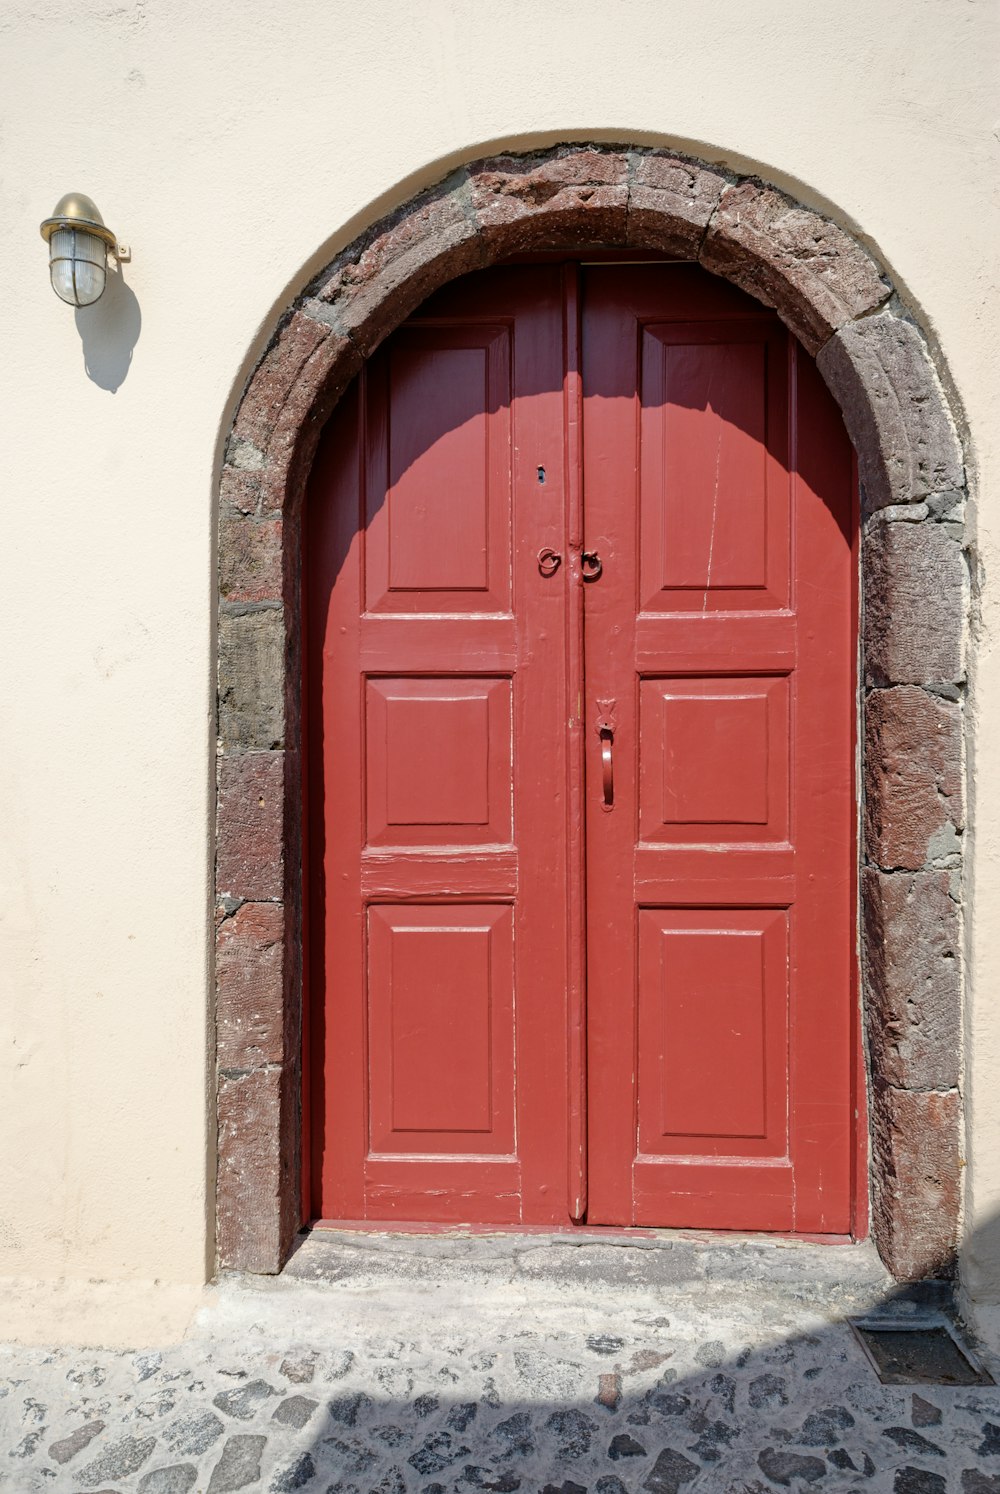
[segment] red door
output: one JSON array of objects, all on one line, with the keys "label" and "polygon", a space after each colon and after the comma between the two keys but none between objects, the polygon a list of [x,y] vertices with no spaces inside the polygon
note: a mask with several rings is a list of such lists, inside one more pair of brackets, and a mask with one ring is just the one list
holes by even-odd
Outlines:
[{"label": "red door", "polygon": [[536,554],[564,551],[563,314],[558,267],[531,267],[460,282],[405,325],[373,359],[332,422],[315,466],[307,539],[313,680],[307,693],[313,773],[307,818],[312,871],[310,1001],[321,1028],[317,1045],[318,1213],[339,1218],[556,1223],[567,1217],[569,938],[581,877],[568,866],[567,591],[565,568],[541,577]]},{"label": "red door", "polygon": [[[852,460],[838,412],[807,355],[761,306],[691,266],[595,268],[589,272],[583,338],[585,488],[587,541],[605,560],[601,581],[585,589],[587,693],[592,719],[601,700],[614,700],[614,808],[587,795],[588,999],[590,1042],[590,1219],[594,1222],[848,1233],[850,1226],[850,1146],[852,935]],[[603,743],[589,730],[590,767],[598,775]]]},{"label": "red door", "polygon": [[465,278],[431,300],[374,357],[327,429],[316,463],[306,519],[308,966],[313,1121],[311,1214],[327,1218],[537,1224],[644,1224],[840,1233],[850,1230],[852,966],[852,468],[847,436],[811,361],[760,305],[693,266],[513,266]]}]

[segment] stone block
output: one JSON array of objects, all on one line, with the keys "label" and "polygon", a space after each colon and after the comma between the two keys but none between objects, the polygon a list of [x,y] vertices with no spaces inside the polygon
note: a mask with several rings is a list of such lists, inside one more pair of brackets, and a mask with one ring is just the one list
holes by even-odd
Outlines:
[{"label": "stone block", "polygon": [[282,1225],[282,1190],[290,1182],[281,1154],[283,1081],[281,1070],[270,1068],[219,1076],[218,1097],[217,1250],[219,1266],[264,1273],[277,1273],[284,1261],[284,1239]]},{"label": "stone block", "polygon": [[281,900],[284,893],[284,832],[285,754],[279,751],[238,754],[220,759],[218,775],[218,838],[216,868],[216,891],[218,896],[251,901]]},{"label": "stone block", "polygon": [[220,512],[235,515],[239,514],[248,515],[258,513],[260,506],[263,468],[246,469],[226,463],[222,471],[220,479]]},{"label": "stone block", "polygon": [[960,547],[940,524],[884,522],[872,523],[865,538],[864,665],[868,684],[908,683],[929,684],[959,681],[963,678],[963,629],[966,607],[966,564]]},{"label": "stone block", "polygon": [[284,1057],[283,964],[284,912],[282,905],[273,903],[244,903],[218,930],[216,944],[217,1009],[217,1062],[221,1071],[233,1071],[280,1063]]},{"label": "stone block", "polygon": [[304,489],[322,428],[336,403],[360,370],[365,360],[352,339],[337,333],[321,345],[299,373],[281,410],[268,447],[268,465],[276,470],[269,487],[277,487],[277,472],[285,471],[285,491],[297,495]]},{"label": "stone block", "polygon": [[832,222],[808,210],[776,190],[747,179],[724,189],[702,246],[699,262],[775,309],[807,349],[814,355],[837,328],[878,306],[889,295],[891,287],[862,247]]},{"label": "stone block", "polygon": [[873,1230],[883,1262],[897,1279],[907,1281],[950,1276],[954,1271],[961,1184],[960,1133],[961,1106],[958,1091],[911,1091],[877,1085],[873,1097]]},{"label": "stone block", "polygon": [[220,478],[220,511],[235,514],[280,514],[285,507],[288,484],[287,463],[263,463],[258,467],[248,469],[230,465],[228,459]]},{"label": "stone block", "polygon": [[483,255],[477,226],[463,194],[464,175],[459,172],[378,222],[362,241],[337,257],[331,270],[313,288],[315,301],[308,303],[310,314],[327,320],[340,336],[349,336],[364,355],[370,353],[386,335],[437,288],[457,276],[480,266]]},{"label": "stone block", "polygon": [[224,508],[220,520],[219,545],[220,569],[220,591],[223,598],[230,601],[249,601],[282,600],[282,522],[280,518],[258,519]]},{"label": "stone block", "polygon": [[949,1089],[959,1082],[960,981],[960,931],[957,905],[949,894],[949,871],[886,874],[869,867],[862,874],[863,941],[866,1026],[872,1069],[886,1084],[907,1089]]},{"label": "stone block", "polygon": [[916,502],[933,493],[964,486],[964,471],[958,439],[938,380],[922,336],[914,325],[887,310],[841,327],[821,349],[816,363],[840,406],[857,455],[868,512],[892,504]]},{"label": "stone block", "polygon": [[868,859],[884,870],[920,870],[931,861],[952,855],[960,849],[960,833],[964,827],[960,706],[908,685],[870,692],[865,707],[865,750],[864,815],[865,851]]},{"label": "stone block", "polygon": [[267,452],[289,400],[307,390],[315,381],[306,377],[306,369],[324,343],[334,342],[328,353],[334,356],[346,340],[334,333],[330,326],[317,322],[296,310],[284,324],[253,375],[239,408],[233,428],[233,438],[248,442],[263,453]]},{"label": "stone block", "polygon": [[510,254],[538,248],[574,248],[625,244],[628,200],[628,161],[623,153],[589,148],[567,147],[557,151],[534,155],[502,155],[474,162],[469,168],[470,199],[488,261]]},{"label": "stone block", "polygon": [[284,668],[285,640],[283,611],[277,607],[222,615],[219,624],[218,688],[219,712],[218,730],[224,749],[249,750],[271,750],[284,746]]},{"label": "stone block", "polygon": [[683,259],[696,260],[706,228],[726,184],[725,175],[697,163],[657,153],[636,151],[630,154],[630,177],[626,242],[631,246],[656,249]]}]

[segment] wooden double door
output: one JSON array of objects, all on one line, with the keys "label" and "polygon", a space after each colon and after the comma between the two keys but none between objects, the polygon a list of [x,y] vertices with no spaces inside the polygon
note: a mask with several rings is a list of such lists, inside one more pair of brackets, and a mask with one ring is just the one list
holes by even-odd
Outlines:
[{"label": "wooden double door", "polygon": [[505,266],[463,278],[429,301],[375,354],[328,426],[314,467],[304,531],[308,1057],[312,1216],[328,1219],[706,1227],[844,1234],[852,1229],[854,607],[852,454],[839,416],[809,357],[762,306],[692,265],[548,263]]}]

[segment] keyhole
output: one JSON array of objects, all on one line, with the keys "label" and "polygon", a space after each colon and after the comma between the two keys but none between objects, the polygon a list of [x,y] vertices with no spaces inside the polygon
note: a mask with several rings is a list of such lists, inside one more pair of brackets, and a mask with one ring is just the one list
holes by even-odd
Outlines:
[{"label": "keyhole", "polygon": [[539,484],[544,484],[546,481],[546,471],[544,466],[538,466],[537,471],[537,476]]}]

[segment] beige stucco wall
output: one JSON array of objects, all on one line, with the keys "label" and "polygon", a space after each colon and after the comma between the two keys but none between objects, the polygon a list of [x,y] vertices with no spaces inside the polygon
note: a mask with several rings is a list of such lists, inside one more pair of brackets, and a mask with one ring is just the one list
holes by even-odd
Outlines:
[{"label": "beige stucco wall", "polygon": [[[763,174],[851,227],[881,254],[940,349],[969,426],[984,590],[974,657],[974,820],[967,1094],[970,1098],[967,1285],[981,1299],[1000,1300],[1000,621],[1000,359],[997,338],[1000,9],[994,0],[846,0],[826,8],[788,0],[506,0],[251,0],[7,0],[0,15],[0,124],[5,165],[0,226],[3,527],[0,621],[4,677],[0,785],[0,1007],[0,1275],[129,1281],[126,1320],[142,1281],[198,1286],[211,1259],[210,934],[215,483],[224,432],[245,375],[290,296],[335,247],[393,202],[494,142],[517,147],[575,137],[671,144]],[[77,317],[50,292],[38,223],[67,189],[88,191],[134,256],[103,301]],[[66,1331],[64,1297],[31,1289],[35,1333]]]}]

